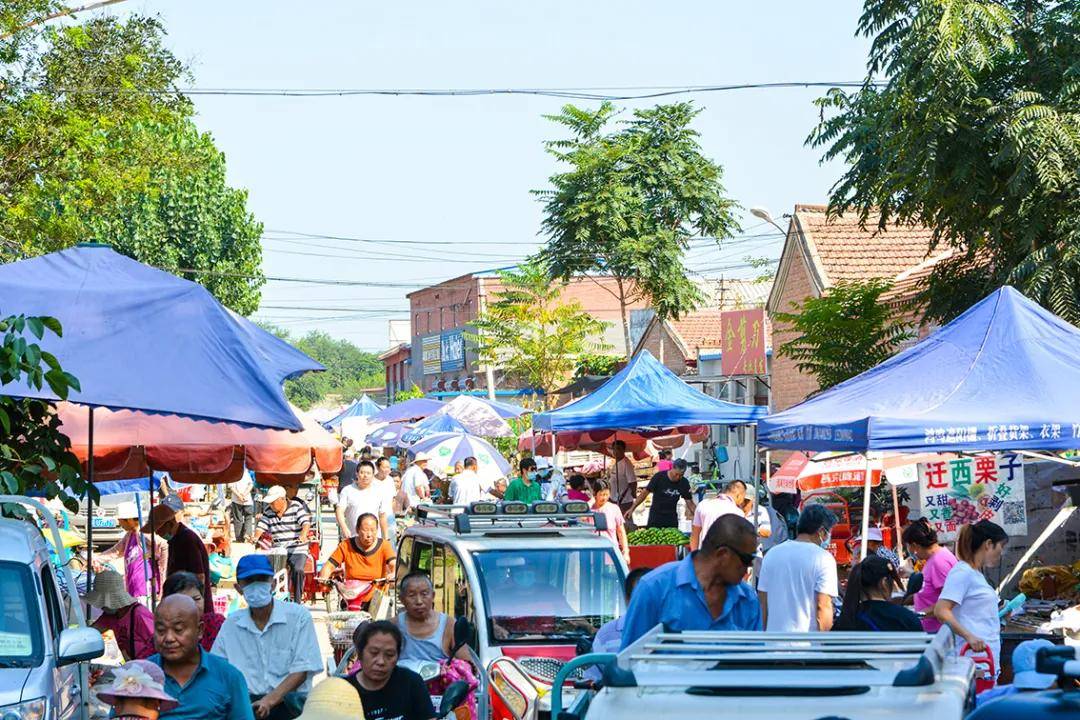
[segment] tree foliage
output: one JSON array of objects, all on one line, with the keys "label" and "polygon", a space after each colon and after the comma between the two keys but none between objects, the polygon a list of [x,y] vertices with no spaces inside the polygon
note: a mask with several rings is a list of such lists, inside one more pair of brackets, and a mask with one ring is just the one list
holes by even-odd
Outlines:
[{"label": "tree foliage", "polygon": [[779,355],[792,358],[800,371],[814,375],[823,391],[873,367],[893,355],[902,343],[913,338],[914,334],[903,322],[896,320],[894,311],[879,300],[891,286],[885,281],[875,280],[861,283],[840,283],[827,290],[821,297],[809,297],[799,306],[793,303],[793,313],[777,313],[773,318],[799,334],[796,338],[783,344],[778,350]]},{"label": "tree foliage", "polygon": [[627,305],[646,298],[661,318],[676,318],[697,306],[702,297],[684,265],[684,255],[693,236],[727,237],[739,228],[733,214],[735,203],[724,197],[721,167],[703,155],[691,123],[699,111],[687,102],[634,111],[632,118],[611,127],[617,109],[606,101],[595,112],[568,105],[550,119],[569,131],[571,137],[546,143],[546,150],[569,168],[550,177],[551,188],[534,192],[544,204],[543,229],[549,240],[539,256],[553,279],[567,280],[577,275],[593,273],[614,276],[621,309],[627,358],[631,351]]},{"label": "tree foliage", "polygon": [[[1074,324],[1080,320],[1080,127],[1080,3],[1049,0],[866,0],[858,32],[873,37],[866,84],[855,92],[832,91],[819,102],[824,116],[809,142],[826,149],[825,159],[843,158],[850,166],[834,187],[830,201],[834,210],[854,207],[865,221],[880,210],[880,224],[919,222],[933,229],[936,246],[958,250],[952,258],[938,264],[925,289],[926,313],[932,319],[949,320],[1003,283],[1010,283]],[[870,82],[883,77],[884,85]]]},{"label": "tree foliage", "polygon": [[574,371],[574,377],[595,376],[609,376],[615,374],[625,359],[621,356],[604,353],[585,353],[580,356]]},{"label": "tree foliage", "polygon": [[359,398],[365,390],[384,385],[384,368],[377,355],[363,350],[347,340],[336,339],[321,331],[312,331],[302,337],[294,339],[285,329],[265,323],[260,323],[261,327],[292,345],[326,367],[326,372],[306,373],[285,383],[286,396],[290,402],[305,410],[327,399],[334,399],[345,402]]},{"label": "tree foliage", "polygon": [[396,403],[411,399],[416,399],[425,397],[425,393],[418,385],[414,384],[407,390],[399,390],[394,397],[393,402]]},{"label": "tree foliage", "polygon": [[48,386],[56,396],[65,399],[71,388],[79,389],[78,379],[63,370],[55,357],[42,349],[34,339],[41,340],[46,332],[62,335],[61,324],[54,318],[17,315],[0,319],[0,482],[0,492],[8,494],[25,494],[29,491],[39,491],[49,498],[58,497],[73,510],[77,508],[77,498],[87,490],[87,484],[82,477],[78,460],[70,449],[70,440],[60,431],[60,422],[49,401],[11,397],[2,394],[2,386],[21,380],[38,389]]},{"label": "tree foliage", "polygon": [[533,261],[500,273],[503,289],[495,293],[494,298],[472,324],[476,331],[468,336],[476,346],[481,362],[502,369],[507,375],[544,392],[549,404],[554,398],[553,391],[559,388],[571,375],[584,354],[604,350],[603,341],[597,339],[607,325],[585,312],[577,301],[564,301],[561,297],[562,284],[551,282],[547,269],[539,262]]},{"label": "tree foliage", "polygon": [[[202,283],[222,302],[244,315],[255,311],[259,300],[262,227],[246,209],[246,193],[226,185],[224,158],[207,135],[194,126],[192,104],[175,89],[187,75],[183,64],[164,47],[164,29],[156,19],[135,16],[123,22],[105,17],[78,24],[22,30],[0,41],[0,55],[5,61],[0,72],[0,253],[0,259],[47,253],[89,240],[107,243],[126,255]],[[0,16],[0,24],[9,29],[38,15],[53,4],[29,1]]]}]

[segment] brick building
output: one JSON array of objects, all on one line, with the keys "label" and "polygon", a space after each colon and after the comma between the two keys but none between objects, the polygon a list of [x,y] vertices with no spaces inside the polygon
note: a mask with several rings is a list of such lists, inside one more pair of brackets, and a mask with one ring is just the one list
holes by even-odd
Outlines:
[{"label": "brick building", "polygon": [[[951,253],[930,256],[932,231],[924,226],[889,226],[885,231],[877,228],[877,218],[871,217],[863,229],[856,214],[850,213],[837,217],[827,217],[825,205],[796,205],[790,221],[776,276],[767,304],[769,314],[790,311],[809,297],[820,297],[825,290],[839,282],[887,279],[894,283],[894,289],[886,299],[894,303],[915,292],[919,280],[939,261]],[[803,400],[818,388],[814,377],[799,372],[791,358],[773,357],[771,365],[771,379],[773,411],[783,410]],[[783,323],[773,320],[771,348],[777,348],[797,336]]]},{"label": "brick building", "polygon": [[411,366],[411,345],[406,343],[399,343],[378,356],[383,363],[385,374],[385,399],[387,404],[392,404],[397,393],[411,388],[410,370]]},{"label": "brick building", "polygon": [[[486,388],[485,370],[478,362],[469,337],[471,323],[485,304],[492,301],[503,286],[496,270],[465,275],[410,293],[407,297],[410,303],[411,340],[408,382],[430,393],[453,393]],[[602,339],[610,348],[611,353],[621,355],[624,344],[614,280],[610,277],[574,278],[563,290],[562,297],[568,300],[577,300],[585,310],[598,319],[608,323]],[[498,394],[514,393],[519,389],[496,368],[495,379]],[[630,309],[641,309],[647,304],[639,301],[630,305]]]}]

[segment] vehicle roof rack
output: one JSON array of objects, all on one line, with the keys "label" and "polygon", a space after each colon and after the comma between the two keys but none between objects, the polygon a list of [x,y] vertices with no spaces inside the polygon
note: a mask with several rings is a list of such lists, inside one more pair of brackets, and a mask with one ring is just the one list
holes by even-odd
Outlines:
[{"label": "vehicle roof rack", "polygon": [[[602,513],[566,511],[568,509],[575,510],[583,503],[538,502],[531,506],[525,503],[498,503],[478,502],[470,505],[442,505],[422,504],[418,506],[416,516],[418,525],[448,528],[459,534],[483,533],[490,534],[582,533],[591,534],[607,529],[606,518]],[[558,508],[557,512],[547,512],[553,508]]]},{"label": "vehicle roof rack", "polygon": [[778,633],[709,631],[670,633],[658,625],[617,655],[617,670],[611,675],[615,685],[717,688],[771,688],[828,689],[883,686],[912,687],[932,685],[941,674],[943,665],[954,641],[947,630],[934,635],[898,632],[876,632]]}]

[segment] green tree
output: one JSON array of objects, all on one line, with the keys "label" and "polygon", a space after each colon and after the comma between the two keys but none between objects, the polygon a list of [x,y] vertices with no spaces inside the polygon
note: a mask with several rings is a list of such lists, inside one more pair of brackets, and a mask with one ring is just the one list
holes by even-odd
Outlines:
[{"label": "green tree", "polygon": [[56,318],[16,315],[0,319],[0,482],[0,492],[11,494],[24,494],[28,491],[39,491],[49,498],[59,498],[72,510],[77,509],[77,498],[87,491],[88,485],[82,477],[78,460],[70,449],[70,440],[61,432],[59,419],[48,401],[11,397],[3,394],[2,386],[21,380],[38,389],[47,385],[60,399],[66,399],[71,388],[80,389],[77,379],[63,370],[55,357],[42,349],[33,339],[27,340],[27,332],[39,341],[47,331],[61,336],[62,328]]},{"label": "green tree", "polygon": [[[0,41],[0,55],[7,61],[0,71],[0,234],[0,260],[55,251],[89,239],[107,243],[126,255],[201,282],[224,303],[244,315],[256,310],[259,300],[262,227],[246,209],[246,194],[226,185],[224,159],[207,134],[200,133],[193,122],[193,105],[175,89],[187,77],[185,67],[164,47],[164,32],[158,20],[135,16],[124,22],[104,17],[77,25],[24,29]],[[52,4],[30,1],[0,19],[8,31]]]},{"label": "green tree", "polygon": [[924,289],[925,312],[930,319],[949,320],[1000,285],[1008,282],[1071,322],[1080,323],[1080,135],[1080,4],[1047,0],[867,0],[857,31],[873,38],[866,83],[855,92],[832,91],[820,101],[823,119],[808,141],[825,149],[825,159],[845,159],[849,167],[832,190],[830,204],[835,211],[853,207],[865,221],[880,212],[880,225],[919,222],[933,229],[937,250],[956,249],[954,256],[937,264]]},{"label": "green tree", "polygon": [[574,377],[595,376],[609,376],[614,374],[618,371],[620,363],[624,362],[624,357],[602,353],[584,353],[579,358],[574,373]]},{"label": "green tree", "polygon": [[420,387],[414,384],[407,390],[399,390],[395,396],[393,402],[396,403],[411,399],[416,399],[425,397],[425,393]]},{"label": "green tree", "polygon": [[607,325],[585,312],[577,301],[564,301],[561,297],[562,284],[552,283],[546,268],[539,261],[532,261],[499,273],[503,287],[473,323],[476,332],[469,333],[470,340],[475,344],[481,363],[500,368],[509,376],[545,393],[547,405],[554,401],[554,391],[569,378],[583,355],[605,349],[602,340],[597,340]]},{"label": "green tree", "polygon": [[592,273],[613,276],[621,311],[626,357],[632,353],[627,306],[640,299],[647,299],[661,319],[675,318],[696,307],[702,298],[682,260],[693,236],[728,237],[739,228],[733,214],[736,204],[724,196],[721,167],[703,155],[691,123],[699,111],[687,102],[634,111],[633,118],[610,128],[617,109],[606,101],[595,112],[567,105],[560,114],[548,118],[569,130],[570,138],[546,143],[547,151],[570,169],[550,177],[551,189],[534,191],[544,204],[543,229],[549,240],[539,256],[552,278],[564,280]]},{"label": "green tree", "polygon": [[292,345],[327,368],[324,372],[308,373],[285,382],[286,395],[290,402],[305,410],[324,400],[332,398],[344,401],[351,401],[361,396],[364,390],[384,384],[384,367],[376,354],[364,351],[349,341],[337,339],[322,331],[312,331],[296,340],[283,328],[267,323],[259,323],[262,328]]},{"label": "green tree", "polygon": [[873,367],[893,355],[903,343],[915,336],[908,326],[896,319],[894,311],[881,302],[881,296],[891,287],[886,281],[876,280],[860,283],[840,283],[830,288],[820,298],[809,297],[800,306],[793,304],[793,313],[776,313],[774,319],[800,335],[780,346],[778,355],[792,358],[800,371],[813,375],[823,391]]}]

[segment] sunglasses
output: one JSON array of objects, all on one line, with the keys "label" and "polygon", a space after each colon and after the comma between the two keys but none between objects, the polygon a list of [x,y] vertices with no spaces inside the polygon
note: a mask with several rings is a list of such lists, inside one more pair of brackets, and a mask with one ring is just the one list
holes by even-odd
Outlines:
[{"label": "sunglasses", "polygon": [[736,555],[744,566],[748,567],[752,565],[756,557],[756,553],[746,553],[741,551],[730,545],[722,544],[719,547],[728,549],[729,550]]}]

